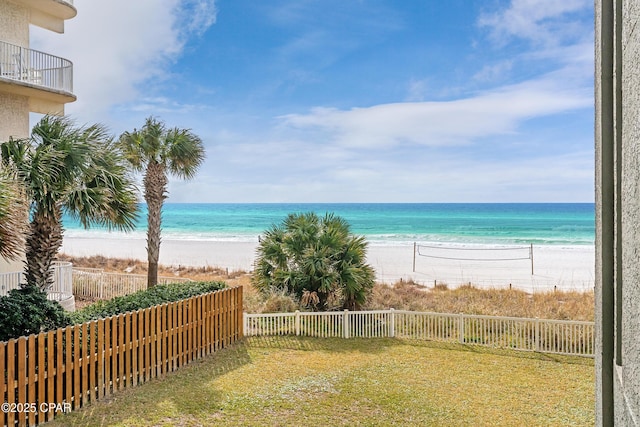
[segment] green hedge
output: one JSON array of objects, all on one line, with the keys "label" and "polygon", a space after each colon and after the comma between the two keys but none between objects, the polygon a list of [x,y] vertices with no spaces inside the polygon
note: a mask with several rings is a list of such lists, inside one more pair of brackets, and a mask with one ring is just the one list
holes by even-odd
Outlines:
[{"label": "green hedge", "polygon": [[21,288],[9,290],[8,295],[0,297],[0,341],[6,341],[12,338],[34,334],[63,327],[69,324],[69,318],[58,302],[48,300],[45,292],[34,286],[26,286]]},{"label": "green hedge", "polygon": [[77,324],[108,317],[131,311],[134,311],[165,303],[172,302],[223,289],[227,286],[224,282],[189,282],[176,284],[158,285],[150,289],[136,292],[132,294],[94,303],[69,315],[73,324]]}]

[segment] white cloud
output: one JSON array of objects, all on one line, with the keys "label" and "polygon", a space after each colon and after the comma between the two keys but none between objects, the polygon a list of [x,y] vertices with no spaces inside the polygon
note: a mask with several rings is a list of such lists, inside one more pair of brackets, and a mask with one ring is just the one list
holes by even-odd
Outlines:
[{"label": "white cloud", "polygon": [[59,35],[32,27],[32,47],[70,59],[74,64],[74,91],[79,100],[67,106],[65,110],[84,121],[103,121],[110,108],[115,105],[135,101],[140,95],[140,85],[145,82],[166,78],[168,66],[180,55],[188,37],[200,34],[215,22],[214,0],[110,0],[106,2],[87,0],[75,0],[79,15],[65,23],[65,34]]},{"label": "white cloud", "polygon": [[316,131],[318,141],[333,141],[340,145],[355,147],[385,147],[403,144],[414,144],[430,146],[441,146],[470,143],[480,138],[514,132],[520,123],[531,118],[542,117],[592,106],[592,92],[590,88],[568,85],[562,72],[555,72],[538,79],[482,93],[469,98],[443,102],[400,103],[378,105],[366,108],[354,108],[350,110],[340,110],[332,108],[315,108],[308,114],[289,114],[281,117],[285,125],[308,132]]},{"label": "white cloud", "polygon": [[196,111],[201,112],[208,110],[210,106],[198,104],[190,104],[182,103],[177,100],[165,97],[143,97],[141,96],[130,104],[124,104],[122,107],[123,110],[131,112],[140,112],[148,115],[169,114],[189,114]]},{"label": "white cloud", "polygon": [[490,82],[503,80],[506,75],[510,72],[513,66],[513,60],[508,60],[506,61],[502,61],[494,64],[490,64],[484,65],[482,69],[473,76],[473,79],[482,82]]},{"label": "white cloud", "polygon": [[180,29],[182,36],[187,36],[192,34],[196,36],[202,36],[207,29],[216,22],[217,12],[215,5],[214,0],[182,0],[177,11],[178,20],[175,27]]},{"label": "white cloud", "polygon": [[568,38],[579,37],[583,36],[582,28],[575,25],[575,21],[566,20],[566,15],[587,10],[594,5],[592,0],[512,0],[510,7],[502,11],[494,13],[481,15],[478,21],[479,26],[489,27],[497,40],[501,40],[505,37],[517,37],[541,44],[548,45],[554,45]]},{"label": "white cloud", "polygon": [[405,100],[411,102],[415,102],[424,101],[428,90],[428,83],[427,79],[423,79],[419,80],[413,78],[408,84],[408,92],[407,96]]}]

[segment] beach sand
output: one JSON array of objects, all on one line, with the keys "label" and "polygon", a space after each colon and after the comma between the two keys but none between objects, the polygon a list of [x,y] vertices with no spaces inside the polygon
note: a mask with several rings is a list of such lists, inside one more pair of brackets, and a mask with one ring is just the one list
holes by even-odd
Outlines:
[{"label": "beach sand", "polygon": [[[530,258],[508,261],[494,260],[522,256],[523,251],[511,253],[500,251],[475,250],[453,251],[437,247],[419,251],[429,256],[416,255],[414,268],[414,246],[410,244],[393,246],[369,245],[367,261],[376,271],[378,281],[390,284],[400,280],[411,280],[429,286],[439,283],[445,283],[452,287],[470,283],[476,286],[502,288],[511,286],[528,292],[533,292],[557,289],[582,291],[593,290],[595,255],[593,246],[535,246],[533,252],[533,274]],[[258,242],[197,241],[167,240],[161,241],[160,264],[178,266],[206,266],[227,268],[231,271],[243,270],[252,271]],[[61,252],[73,256],[85,256],[100,255],[108,257],[146,260],[145,239],[129,238],[99,238],[65,237]],[[444,259],[452,257],[452,253],[455,257],[475,259],[460,260]],[[494,259],[491,261],[480,261],[476,259]]]}]

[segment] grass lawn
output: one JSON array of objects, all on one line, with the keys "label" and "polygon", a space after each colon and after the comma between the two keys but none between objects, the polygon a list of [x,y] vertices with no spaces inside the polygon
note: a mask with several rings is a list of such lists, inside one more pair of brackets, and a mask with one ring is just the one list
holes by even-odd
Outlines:
[{"label": "grass lawn", "polygon": [[446,344],[388,339],[331,339],[280,337],[253,338],[181,369],[177,372],[137,387],[116,393],[106,400],[94,403],[80,411],[58,417],[48,426],[215,426],[325,426],[348,425],[385,426],[390,425],[443,426],[588,426],[594,424],[594,368],[592,359],[564,357]]}]

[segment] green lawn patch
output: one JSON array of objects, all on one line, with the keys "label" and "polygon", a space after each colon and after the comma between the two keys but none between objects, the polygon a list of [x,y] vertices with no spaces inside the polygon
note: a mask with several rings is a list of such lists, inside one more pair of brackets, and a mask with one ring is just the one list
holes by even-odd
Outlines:
[{"label": "green lawn patch", "polygon": [[594,424],[594,368],[592,359],[536,354],[458,345],[388,339],[331,339],[280,337],[254,337],[197,362],[163,378],[114,394],[107,400],[95,403],[77,412],[58,417],[50,426],[137,426],[160,425],[289,426],[392,425],[443,426],[585,426]]}]

